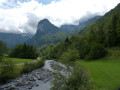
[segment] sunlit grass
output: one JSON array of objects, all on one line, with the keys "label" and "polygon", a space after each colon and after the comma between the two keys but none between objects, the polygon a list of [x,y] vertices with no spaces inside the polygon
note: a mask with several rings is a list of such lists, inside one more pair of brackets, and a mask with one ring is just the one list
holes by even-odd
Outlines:
[{"label": "sunlit grass", "polygon": [[9,60],[7,59],[12,60],[13,63],[16,64],[29,62],[32,62],[33,59],[27,59],[15,58],[5,58],[1,61]]},{"label": "sunlit grass", "polygon": [[98,60],[94,61],[82,61],[82,65],[87,68],[91,75],[91,76],[95,83],[95,85],[97,89],[98,90],[118,90],[116,89],[120,88],[120,50],[118,49],[111,48],[113,49],[109,49],[109,52],[107,56]]}]

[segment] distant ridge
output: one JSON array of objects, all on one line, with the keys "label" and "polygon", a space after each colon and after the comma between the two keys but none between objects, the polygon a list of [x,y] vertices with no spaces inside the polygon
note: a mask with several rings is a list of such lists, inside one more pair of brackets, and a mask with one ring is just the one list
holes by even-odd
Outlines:
[{"label": "distant ridge", "polygon": [[74,31],[78,30],[82,28],[95,21],[99,19],[101,16],[96,16],[92,18],[91,18],[86,21],[79,23],[79,25],[63,25],[59,28],[62,30],[70,32],[70,31]]},{"label": "distant ridge", "polygon": [[10,48],[22,43],[26,42],[26,40],[27,40],[33,37],[33,35],[29,34],[24,34],[26,33],[22,34],[6,33],[0,33],[0,40],[1,40],[7,43],[8,47]]}]

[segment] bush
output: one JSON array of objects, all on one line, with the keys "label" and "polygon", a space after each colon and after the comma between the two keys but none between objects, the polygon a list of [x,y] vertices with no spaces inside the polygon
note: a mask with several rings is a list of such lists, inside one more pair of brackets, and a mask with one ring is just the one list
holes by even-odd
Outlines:
[{"label": "bush", "polygon": [[26,63],[23,67],[22,71],[20,72],[17,72],[14,64],[12,61],[13,60],[5,60],[2,62],[2,66],[0,68],[0,83],[6,83],[6,82],[19,76],[20,74],[21,73],[27,73],[37,68],[40,68],[45,65],[44,64],[45,59],[43,58],[41,58],[38,62],[34,63]]},{"label": "bush", "polygon": [[25,65],[23,67],[22,73],[27,73],[35,69],[36,67],[34,63],[25,63]]},{"label": "bush", "polygon": [[45,60],[45,59],[46,58],[42,57],[41,58],[36,64],[37,68],[42,68],[40,67],[44,66]]},{"label": "bush", "polygon": [[54,80],[52,81],[53,87],[52,86],[51,90],[93,90],[94,86],[93,87],[93,83],[89,77],[89,76],[88,72],[81,66],[82,65],[76,64],[73,68],[72,70],[69,70],[65,73],[67,74],[63,74],[59,73],[60,71],[54,74]]},{"label": "bush", "polygon": [[0,40],[0,60],[2,60],[4,53],[8,52],[7,51],[7,46],[5,42],[4,44],[4,42]]},{"label": "bush", "polygon": [[60,60],[61,61],[66,62],[73,61],[79,58],[79,52],[77,50],[73,50],[69,49],[69,50],[61,55]]},{"label": "bush", "polygon": [[7,82],[7,81],[12,79],[18,76],[15,70],[15,66],[12,61],[13,60],[5,60],[2,65],[4,65],[0,67],[1,71],[0,72],[0,83],[4,83]]},{"label": "bush", "polygon": [[106,49],[100,44],[94,43],[92,47],[91,48],[90,52],[89,53],[86,57],[86,59],[90,60],[93,59],[98,59],[104,57],[107,53]]},{"label": "bush", "polygon": [[44,66],[44,64],[45,58],[42,58],[35,63],[25,63],[25,65],[23,67],[22,73],[26,73],[30,72],[35,69],[38,68],[42,68],[40,67]]}]

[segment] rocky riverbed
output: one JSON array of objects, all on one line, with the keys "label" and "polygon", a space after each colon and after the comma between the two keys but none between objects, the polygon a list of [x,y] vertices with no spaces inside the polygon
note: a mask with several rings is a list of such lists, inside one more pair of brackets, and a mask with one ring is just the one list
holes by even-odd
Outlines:
[{"label": "rocky riverbed", "polygon": [[61,64],[52,60],[46,60],[45,63],[44,67],[34,70],[32,72],[25,74],[22,75],[15,79],[10,81],[7,83],[3,85],[0,85],[0,90],[50,90],[51,86],[52,86],[50,81],[51,81],[53,77],[52,72],[55,71],[58,66],[59,66],[59,69],[61,69],[65,67]]}]

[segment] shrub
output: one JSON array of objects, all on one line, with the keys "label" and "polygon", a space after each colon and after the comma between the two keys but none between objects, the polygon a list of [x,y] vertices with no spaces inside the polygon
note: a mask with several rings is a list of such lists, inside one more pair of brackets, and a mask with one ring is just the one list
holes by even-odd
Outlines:
[{"label": "shrub", "polygon": [[4,83],[11,79],[12,79],[18,76],[15,70],[15,66],[12,61],[13,60],[5,60],[2,65],[1,67],[0,76],[0,83]]},{"label": "shrub", "polygon": [[8,52],[7,51],[7,46],[5,42],[4,44],[4,42],[0,40],[0,60],[2,60],[4,53]]},{"label": "shrub", "polygon": [[27,73],[37,68],[42,68],[40,67],[44,66],[44,64],[45,58],[41,58],[38,62],[34,63],[25,63],[25,65],[23,67],[22,71],[20,72],[17,72],[14,64],[12,61],[13,60],[5,60],[2,62],[2,66],[0,68],[0,83],[4,83],[19,76],[20,74],[21,73]]},{"label": "shrub", "polygon": [[94,86],[93,87],[93,82],[90,80],[88,72],[80,65],[78,64],[76,64],[73,68],[72,70],[68,70],[66,74],[67,75],[59,73],[60,71],[54,74],[54,80],[52,81],[53,87],[52,86],[51,90],[93,90]]},{"label": "shrub", "polygon": [[22,73],[27,73],[35,69],[36,67],[34,63],[25,63],[25,65],[23,67]]},{"label": "shrub", "polygon": [[100,44],[94,43],[93,42],[93,46],[92,46],[90,51],[88,55],[87,54],[86,59],[90,60],[93,59],[98,59],[104,57],[107,53],[106,49]]},{"label": "shrub", "polygon": [[45,59],[46,58],[42,57],[41,58],[36,64],[37,68],[42,68],[40,67],[44,66]]},{"label": "shrub", "polygon": [[79,58],[79,52],[77,50],[73,50],[69,49],[69,50],[61,55],[60,60],[61,61],[66,62],[73,61]]},{"label": "shrub", "polygon": [[35,69],[38,68],[42,68],[40,67],[44,66],[44,64],[45,58],[42,58],[35,63],[25,63],[25,65],[23,67],[22,73],[26,73],[30,72]]}]

